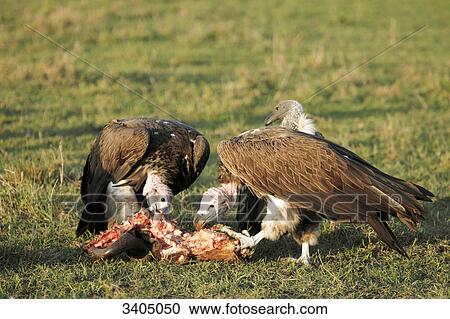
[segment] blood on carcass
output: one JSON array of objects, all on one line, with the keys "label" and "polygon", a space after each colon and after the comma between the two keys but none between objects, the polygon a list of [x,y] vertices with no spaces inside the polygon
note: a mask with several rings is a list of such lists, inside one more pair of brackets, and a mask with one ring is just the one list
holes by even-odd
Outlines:
[{"label": "blood on carcass", "polygon": [[216,225],[208,229],[202,229],[192,233],[181,230],[175,221],[168,220],[162,216],[156,217],[143,209],[138,212],[126,222],[121,225],[115,225],[110,229],[99,234],[86,245],[84,249],[91,258],[96,258],[92,252],[94,248],[107,248],[115,242],[127,232],[136,231],[149,242],[152,257],[157,260],[179,263],[185,263],[193,260],[202,261],[210,260],[223,261],[236,261],[244,259],[251,255],[250,250],[239,250],[239,240],[232,238],[226,234],[220,232],[221,225]]}]

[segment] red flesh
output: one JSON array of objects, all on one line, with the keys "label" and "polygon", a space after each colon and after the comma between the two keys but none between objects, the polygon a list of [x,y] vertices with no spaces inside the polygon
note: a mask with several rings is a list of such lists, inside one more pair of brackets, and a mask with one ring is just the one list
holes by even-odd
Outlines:
[{"label": "red flesh", "polygon": [[209,229],[204,229],[191,233],[182,231],[175,221],[169,221],[162,217],[158,219],[152,219],[148,211],[142,209],[126,222],[121,225],[116,225],[112,228],[98,235],[85,246],[85,250],[89,255],[93,248],[105,248],[112,244],[125,233],[135,229],[148,234],[152,243],[151,250],[154,258],[158,260],[164,260],[179,263],[184,263],[190,260],[217,260],[228,261],[239,260],[248,256],[249,251],[237,251],[239,241],[230,237],[224,233],[216,232],[220,229],[221,225],[215,225]]}]

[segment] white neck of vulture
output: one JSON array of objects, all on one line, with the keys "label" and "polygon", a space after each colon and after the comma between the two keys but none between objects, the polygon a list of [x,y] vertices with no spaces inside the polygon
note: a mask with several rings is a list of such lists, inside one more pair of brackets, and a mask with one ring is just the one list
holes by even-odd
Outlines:
[{"label": "white neck of vulture", "polygon": [[236,201],[237,197],[237,185],[234,183],[222,183],[220,187],[216,188],[211,188],[207,191],[212,197],[214,202],[217,201],[219,210],[223,210],[228,211],[233,205]]},{"label": "white neck of vulture", "polygon": [[294,106],[286,115],[281,122],[281,126],[287,128],[313,135],[315,134],[316,130],[314,122],[311,118],[309,118],[307,114],[303,112],[303,108],[300,106]]},{"label": "white neck of vulture", "polygon": [[216,187],[210,188],[203,194],[200,206],[196,216],[194,219],[194,223],[197,229],[201,228],[205,224],[213,222],[220,222],[224,214],[235,204],[237,197],[237,184],[233,183],[223,183],[220,187]]},{"label": "white neck of vulture", "polygon": [[160,176],[154,172],[149,172],[143,190],[143,194],[146,198],[149,206],[149,210],[155,212],[169,213],[172,206],[173,194],[172,190],[165,184],[163,182]]}]

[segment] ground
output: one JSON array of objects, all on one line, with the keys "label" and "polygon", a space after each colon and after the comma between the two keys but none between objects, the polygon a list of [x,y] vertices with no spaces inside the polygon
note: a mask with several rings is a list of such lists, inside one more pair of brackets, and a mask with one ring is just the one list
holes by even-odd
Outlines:
[{"label": "ground", "polygon": [[[159,1],[101,1],[94,4],[90,1],[24,1],[2,0],[0,19],[0,298],[40,297],[215,298],[449,298],[450,141],[449,18],[448,1],[401,1],[353,2],[261,1],[211,1],[205,2]],[[262,242],[252,259],[242,263],[205,262],[183,266],[143,261],[105,261],[93,263],[84,256],[80,247],[89,237],[75,238],[78,209],[67,203],[77,197],[84,162],[95,135],[109,119],[141,115],[168,118],[168,113],[202,131],[212,144],[212,153],[206,169],[192,188],[178,196],[176,212],[184,228],[190,229],[194,205],[181,205],[191,194],[201,194],[207,187],[215,185],[217,156],[215,148],[220,140],[263,124],[263,119],[277,101],[288,98],[299,100],[313,117],[320,131],[330,139],[351,149],[386,172],[421,184],[436,194],[434,201],[426,205],[426,219],[415,236],[396,220],[392,222],[393,230],[410,255],[410,259],[402,258],[385,247],[367,227],[344,225],[335,229],[325,222],[319,245],[311,251],[317,269],[310,269],[284,261],[286,256],[298,257],[301,251],[289,237],[277,242]],[[313,93],[424,24],[424,29],[311,99]],[[44,34],[133,90],[128,90],[34,32],[26,25]]]}]

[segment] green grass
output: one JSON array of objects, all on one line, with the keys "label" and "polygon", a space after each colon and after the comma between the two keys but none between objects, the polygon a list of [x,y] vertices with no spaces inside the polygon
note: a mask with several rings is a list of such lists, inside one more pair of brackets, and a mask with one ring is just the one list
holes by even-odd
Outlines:
[{"label": "green grass", "polygon": [[[450,147],[449,13],[447,1],[416,1],[338,2],[276,1],[228,2],[134,1],[130,3],[104,1],[92,6],[91,1],[18,1],[2,0],[0,19],[0,298],[43,297],[136,297],[347,298],[449,298]],[[287,98],[304,99],[326,84],[383,48],[423,25],[426,29],[333,86],[304,105],[325,136],[353,150],[383,170],[423,185],[437,194],[434,202],[426,205],[428,215],[417,235],[411,235],[403,225],[393,221],[394,231],[411,256],[409,261],[386,249],[367,227],[344,226],[334,230],[325,222],[319,246],[313,249],[313,259],[320,266],[313,270],[285,262],[282,258],[299,256],[299,249],[290,237],[277,242],[262,242],[252,259],[244,263],[225,263],[209,262],[180,266],[163,263],[112,261],[92,263],[81,253],[82,240],[74,237],[78,212],[60,202],[60,193],[69,198],[78,195],[79,179],[90,145],[99,129],[112,118],[142,115],[162,117],[166,115],[26,28],[25,23],[42,32],[125,83],[178,118],[202,131],[212,143],[212,156],[204,172],[192,188],[178,197],[200,193],[216,182],[216,145],[222,139],[262,125],[264,116],[278,100]],[[188,222],[192,217],[184,210],[181,214]]]}]

